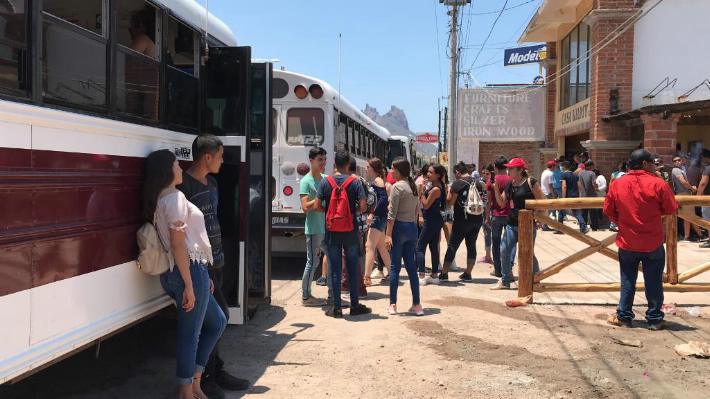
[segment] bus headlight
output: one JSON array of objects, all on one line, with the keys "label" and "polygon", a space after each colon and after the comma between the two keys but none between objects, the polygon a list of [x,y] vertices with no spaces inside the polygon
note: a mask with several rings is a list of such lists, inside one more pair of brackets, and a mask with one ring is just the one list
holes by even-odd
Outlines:
[{"label": "bus headlight", "polygon": [[281,165],[281,171],[284,175],[289,176],[294,174],[295,170],[295,168],[293,164],[289,162],[286,162]]}]

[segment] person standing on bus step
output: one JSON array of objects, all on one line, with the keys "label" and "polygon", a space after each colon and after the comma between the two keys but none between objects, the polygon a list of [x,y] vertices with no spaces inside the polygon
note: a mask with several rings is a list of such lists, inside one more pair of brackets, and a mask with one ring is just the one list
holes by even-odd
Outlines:
[{"label": "person standing on bus step", "polygon": [[[540,200],[544,198],[540,185],[535,179],[528,176],[526,162],[521,158],[513,158],[506,166],[509,171],[511,180],[502,193],[496,189],[494,192],[496,196],[496,200],[501,207],[506,203],[512,204],[504,234],[501,252],[502,277],[498,284],[490,289],[497,290],[505,290],[510,289],[510,284],[514,279],[512,272],[513,264],[515,260],[518,240],[518,217],[520,209],[525,209],[525,201],[536,199]],[[537,259],[533,254],[533,273],[539,273],[539,264]],[[534,242],[537,230],[533,227],[533,242]]]},{"label": "person standing on bus step", "polygon": [[[428,188],[418,187],[419,197],[421,204],[423,219],[423,225],[419,235],[416,250],[416,260],[420,285],[435,284],[439,284],[439,278],[438,278],[440,259],[439,248],[442,228],[444,223],[442,212],[445,208],[445,188],[443,180],[446,174],[446,170],[443,166],[436,164],[431,164],[428,169],[427,174]],[[431,275],[427,278],[425,270],[425,254],[427,246],[431,249]]]},{"label": "person standing on bus step", "polygon": [[342,318],[341,301],[341,270],[344,252],[347,270],[349,277],[350,305],[350,315],[353,316],[371,313],[371,309],[359,303],[358,299],[357,274],[359,248],[358,243],[357,213],[366,211],[366,194],[359,180],[351,175],[348,171],[350,160],[350,155],[345,149],[338,149],[335,154],[335,174],[327,178],[320,187],[317,195],[316,208],[326,213],[326,229],[325,240],[329,262],[329,270],[332,289],[333,306],[328,308],[326,312],[327,317]]},{"label": "person standing on bus step", "polygon": [[491,181],[487,186],[487,197],[489,201],[491,212],[491,230],[492,252],[494,270],[491,275],[498,278],[502,277],[501,270],[501,250],[502,236],[508,221],[510,209],[509,203],[505,203],[501,206],[498,205],[494,191],[493,185],[497,182],[497,190],[502,192],[511,180],[508,174],[506,165],[508,161],[506,157],[500,155],[494,163],[495,173],[491,175]]},{"label": "person standing on bus step", "polygon": [[392,165],[392,172],[396,182],[391,189],[390,202],[386,232],[386,245],[391,251],[392,263],[389,282],[390,290],[390,305],[388,311],[391,315],[397,314],[397,294],[401,265],[403,258],[410,283],[413,300],[413,304],[408,311],[419,316],[424,314],[420,299],[419,286],[419,281],[417,277],[416,256],[417,232],[417,209],[420,204],[415,183],[411,176],[411,167],[409,161],[402,157],[395,160]]},{"label": "person standing on bus step", "polygon": [[143,187],[143,214],[146,220],[154,223],[160,239],[169,249],[169,257],[173,266],[160,276],[161,286],[175,302],[177,310],[176,357],[180,399],[208,399],[201,387],[201,380],[210,355],[227,325],[226,317],[211,292],[215,287],[207,269],[214,261],[204,215],[198,207],[188,201],[184,194],[175,187],[183,182],[183,173],[175,156],[170,150],[161,150],[152,153],[147,157]]},{"label": "person standing on bus step", "polygon": [[471,273],[476,262],[476,242],[483,223],[483,215],[472,215],[467,213],[465,209],[468,201],[469,190],[474,189],[478,190],[481,198],[485,203],[485,187],[481,179],[475,179],[470,175],[468,166],[463,162],[459,162],[454,168],[456,180],[452,184],[448,194],[446,200],[454,208],[454,221],[452,230],[444,260],[443,270],[440,276],[441,281],[447,281],[450,266],[461,243],[465,241],[467,249],[467,268],[459,277],[462,281],[472,282]]},{"label": "person standing on bus step", "polygon": [[[210,135],[196,137],[192,145],[193,162],[190,168],[183,173],[183,182],[177,187],[191,203],[200,209],[203,214],[214,260],[208,269],[209,275],[214,283],[214,295],[225,316],[229,319],[229,308],[223,292],[224,272],[224,254],[222,248],[222,235],[218,216],[219,196],[217,182],[210,174],[218,173],[223,162],[224,146],[218,137]],[[250,383],[246,380],[234,377],[224,370],[224,362],[220,357],[217,344],[211,355],[202,380],[202,389],[212,398],[224,396],[222,389],[233,391],[247,389]]]},{"label": "person standing on bus step", "polygon": [[621,178],[616,179],[610,187],[604,203],[604,213],[619,227],[616,243],[619,249],[619,255],[621,282],[620,299],[616,314],[612,314],[607,321],[614,326],[631,327],[634,314],[632,309],[636,288],[639,264],[643,263],[643,273],[648,309],[645,316],[650,330],[659,330],[663,328],[664,313],[660,310],[664,302],[663,287],[663,272],[665,264],[664,242],[665,238],[662,216],[674,214],[678,208],[673,191],[667,183],[655,175],[655,167],[651,153],[640,148],[632,153],[628,162],[629,172]]},{"label": "person standing on bus step", "polygon": [[371,188],[377,193],[377,204],[373,212],[369,217],[369,222],[370,228],[367,236],[366,247],[366,262],[364,278],[366,287],[372,285],[371,275],[376,255],[379,252],[388,276],[391,262],[390,254],[385,244],[385,232],[389,202],[385,179],[386,178],[383,162],[378,158],[371,158],[368,162],[366,168],[366,173],[367,177],[371,182]]},{"label": "person standing on bus step", "polygon": [[308,154],[310,165],[310,171],[300,180],[300,197],[302,209],[306,216],[304,233],[306,237],[306,262],[302,279],[302,306],[321,306],[325,303],[311,295],[311,288],[315,271],[317,270],[321,259],[321,248],[325,233],[325,214],[316,208],[317,193],[323,180],[328,176],[324,174],[327,158],[327,151],[320,147],[312,147]]}]

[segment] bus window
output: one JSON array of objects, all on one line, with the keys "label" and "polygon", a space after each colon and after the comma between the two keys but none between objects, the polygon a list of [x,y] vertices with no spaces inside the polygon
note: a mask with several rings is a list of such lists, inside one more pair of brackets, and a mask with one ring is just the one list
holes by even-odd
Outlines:
[{"label": "bus window", "polygon": [[336,130],[335,141],[335,149],[347,149],[347,128],[346,124],[348,119],[344,115],[340,115],[337,126]]},{"label": "bus window", "polygon": [[293,108],[288,110],[287,115],[287,143],[290,145],[310,145],[314,146],[322,144],[324,136],[324,114],[323,110],[316,108]]},{"label": "bus window", "polygon": [[0,4],[0,90],[23,96],[27,94],[26,77],[27,56],[26,27],[27,17],[25,0],[8,0]]},{"label": "bus window", "polygon": [[54,0],[43,0],[43,11],[77,26],[97,34],[103,36],[103,19],[104,13],[103,6],[104,0],[84,0],[80,1]]},{"label": "bus window", "polygon": [[271,129],[272,145],[276,143],[277,141],[277,136],[278,116],[279,118],[278,111],[274,108],[272,108]]},{"label": "bus window", "polygon": [[198,113],[199,83],[196,77],[197,72],[196,65],[197,40],[195,40],[197,33],[175,19],[170,17],[166,34],[167,58],[166,62],[167,102],[167,111],[166,120],[169,125],[192,128],[197,128],[198,122]]},{"label": "bus window", "polygon": [[59,0],[45,0],[43,4],[43,21],[42,30],[43,52],[42,62],[43,78],[43,93],[47,101],[91,108],[105,108],[107,103],[107,41],[103,32],[103,0],[90,0],[79,2],[70,2]]},{"label": "bus window", "polygon": [[117,4],[117,28],[118,44],[116,54],[116,108],[118,112],[147,119],[153,121],[158,121],[159,111],[160,63],[158,62],[159,48],[156,44],[156,27],[157,15],[156,8],[141,0],[126,0]]},{"label": "bus window", "polygon": [[355,130],[355,125],[353,121],[349,119],[348,126],[348,137],[350,138],[349,142],[350,146],[350,150],[349,150],[351,154],[355,154],[355,139],[356,135]]}]

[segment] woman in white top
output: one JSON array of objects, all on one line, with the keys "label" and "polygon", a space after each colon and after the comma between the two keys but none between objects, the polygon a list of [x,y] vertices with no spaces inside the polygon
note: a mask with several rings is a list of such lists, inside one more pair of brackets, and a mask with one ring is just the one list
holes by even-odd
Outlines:
[{"label": "woman in white top", "polygon": [[594,172],[596,174],[597,196],[600,197],[605,197],[607,192],[607,181],[604,175],[597,169],[595,169]]},{"label": "woman in white top", "polygon": [[180,399],[208,399],[200,387],[200,380],[210,354],[226,325],[226,318],[212,294],[212,282],[209,278],[206,266],[212,262],[212,253],[205,226],[203,213],[186,199],[186,196],[174,187],[182,183],[182,171],[174,154],[168,150],[162,150],[151,153],[146,159],[145,178],[143,189],[143,212],[146,220],[153,222],[160,238],[173,261],[170,270],[160,276],[160,282],[165,290],[175,301],[177,309],[177,374]]}]

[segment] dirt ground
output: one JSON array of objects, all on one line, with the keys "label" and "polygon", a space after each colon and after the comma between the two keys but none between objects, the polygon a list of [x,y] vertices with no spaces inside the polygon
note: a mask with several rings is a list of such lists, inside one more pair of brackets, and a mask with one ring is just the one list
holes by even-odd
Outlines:
[{"label": "dirt ground", "polygon": [[[272,304],[261,308],[246,326],[229,326],[221,349],[230,371],[255,382],[246,393],[231,393],[228,398],[248,397],[259,398],[700,398],[710,397],[710,359],[681,358],[674,351],[674,346],[692,340],[710,342],[710,294],[667,294],[666,302],[679,303],[679,315],[667,315],[668,329],[656,333],[645,329],[643,293],[637,293],[637,320],[632,330],[606,326],[605,317],[613,311],[618,295],[614,293],[576,294],[572,293],[536,294],[536,304],[519,308],[505,308],[504,300],[516,297],[516,291],[489,291],[495,282],[486,263],[475,266],[473,283],[460,283],[453,272],[451,283],[421,287],[425,316],[387,315],[388,286],[373,286],[364,302],[373,309],[373,314],[337,320],[325,317],[321,309],[300,306],[301,259],[283,262],[273,283]],[[12,391],[0,391],[0,398],[170,398],[174,365],[172,321],[157,319],[104,343],[98,361],[90,350],[21,383]],[[565,282],[613,281],[616,270],[612,261],[593,257],[555,277]],[[543,268],[579,247],[569,237],[540,233],[536,250]],[[688,269],[708,259],[710,252],[696,250],[697,245],[687,244],[679,251]],[[399,309],[406,310],[412,302],[405,273],[399,287]],[[688,315],[689,306],[701,306],[701,318]],[[641,348],[621,345],[617,340],[642,342]],[[315,296],[326,297],[326,287],[315,287]],[[465,252],[462,247],[456,261],[464,265]]]}]

